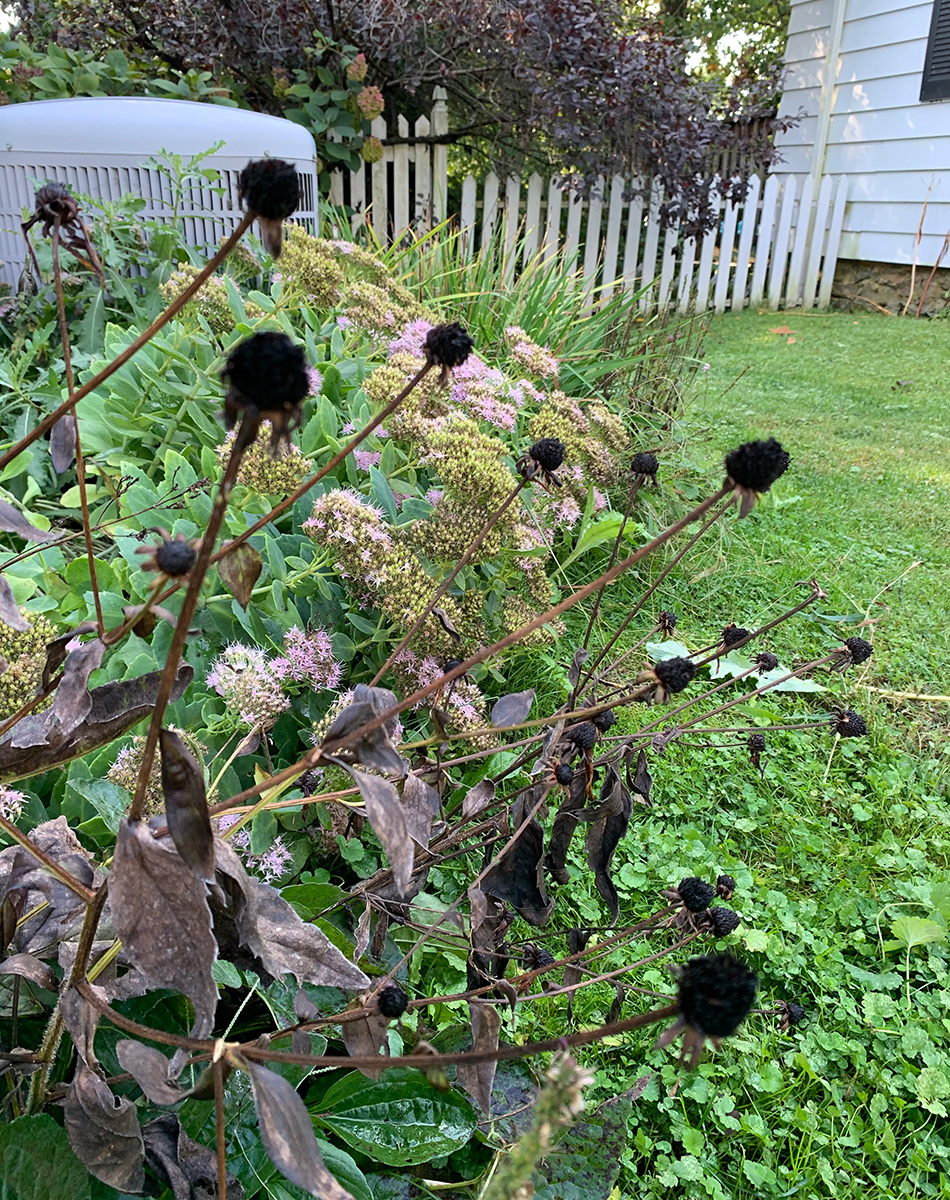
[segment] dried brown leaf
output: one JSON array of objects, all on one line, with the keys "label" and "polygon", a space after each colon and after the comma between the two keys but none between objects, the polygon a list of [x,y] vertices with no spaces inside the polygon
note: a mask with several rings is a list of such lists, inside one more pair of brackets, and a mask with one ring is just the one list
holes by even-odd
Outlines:
[{"label": "dried brown leaf", "polygon": [[75,458],[76,446],[76,423],[74,414],[70,413],[55,422],[50,431],[50,450],[51,462],[54,470],[57,474],[61,474],[68,470]]},{"label": "dried brown leaf", "polygon": [[[97,1062],[94,1047],[94,1039],[100,1016],[99,1012],[74,988],[68,988],[60,998],[60,1014],[79,1057],[91,1068],[96,1068]],[[110,999],[102,989],[93,984],[86,984],[96,997],[106,1005]]]},{"label": "dried brown leaf", "polygon": [[510,694],[500,697],[492,707],[490,722],[492,726],[500,728],[517,725],[526,720],[534,700],[535,692],[533,688],[525,691]]},{"label": "dried brown leaf", "polygon": [[481,780],[472,787],[463,800],[462,811],[463,819],[473,818],[491,805],[495,798],[495,785],[492,780],[487,778]]},{"label": "dried brown leaf", "polygon": [[544,865],[546,870],[557,883],[564,884],[569,882],[570,877],[566,867],[567,856],[574,833],[580,820],[586,799],[587,780],[584,771],[575,771],[566,795],[555,817],[552,829]]},{"label": "dried brown leaf", "polygon": [[252,595],[254,587],[262,571],[262,559],[258,552],[246,542],[229,551],[226,546],[223,552],[224,556],[217,562],[219,575],[227,590],[234,596],[241,608],[246,609]]},{"label": "dried brown leaf", "polygon": [[369,944],[371,930],[372,912],[372,906],[367,902],[356,926],[355,933],[355,943],[353,956],[354,963],[358,964]]},{"label": "dried brown leaf", "polygon": [[97,638],[80,645],[68,653],[65,661],[62,678],[55,692],[53,704],[47,719],[47,727],[55,731],[55,738],[66,737],[87,717],[92,707],[92,696],[88,684],[90,674],[100,666],[106,649],[102,639]]},{"label": "dried brown leaf", "polygon": [[[474,1051],[492,1052],[498,1049],[501,1023],[501,1015],[496,1007],[482,1000],[471,999],[469,1005]],[[460,1063],[457,1067],[459,1082],[487,1115],[491,1110],[491,1092],[497,1065],[495,1059],[478,1063]]]},{"label": "dried brown leaf", "polygon": [[619,897],[609,873],[613,856],[619,842],[626,833],[629,825],[632,807],[630,795],[613,766],[608,766],[600,794],[600,805],[588,827],[586,842],[588,864],[594,872],[596,886],[608,907],[615,923],[619,917]]},{"label": "dried brown leaf", "polygon": [[407,772],[407,764],[394,748],[385,726],[376,727],[359,736],[350,744],[335,751],[333,742],[355,733],[380,714],[368,699],[353,701],[344,708],[331,724],[324,737],[322,745],[328,747],[329,752],[323,756],[343,766],[357,763],[384,773],[404,777]]},{"label": "dried brown leaf", "polygon": [[432,827],[439,815],[440,807],[439,793],[414,774],[408,774],[403,786],[402,799],[406,824],[410,836],[423,850],[428,848]]},{"label": "dried brown leaf", "polygon": [[172,1105],[186,1098],[188,1093],[168,1079],[170,1060],[157,1049],[130,1039],[123,1039],[118,1042],[115,1049],[118,1060],[123,1069],[131,1074],[149,1101],[159,1105]]},{"label": "dried brown leaf", "polygon": [[640,749],[637,759],[636,771],[631,781],[630,776],[630,766],[629,757],[627,761],[627,782],[634,799],[648,807],[652,807],[651,797],[652,783],[652,777],[649,772],[647,756],[644,749]]},{"label": "dried brown leaf", "polygon": [[[170,1186],[175,1200],[218,1200],[216,1157],[214,1151],[193,1141],[182,1128],[176,1113],[165,1113],[143,1127],[143,1135],[148,1164],[162,1180]],[[244,1200],[244,1189],[235,1176],[226,1172],[226,1200]]]},{"label": "dried brown leaf", "polygon": [[59,979],[52,969],[33,955],[28,953],[17,953],[0,962],[0,975],[16,975],[29,980],[38,986],[50,991],[58,991],[59,985]]},{"label": "dried brown leaf", "polygon": [[222,838],[214,838],[217,871],[231,879],[239,900],[234,917],[240,943],[252,954],[258,957],[265,970],[278,979],[292,973],[298,982],[352,989],[364,989],[369,982],[365,974],[345,957],[315,924],[304,922],[276,890],[248,876],[238,856]]},{"label": "dried brown leaf", "polygon": [[[536,816],[532,818],[513,845],[503,852],[482,881],[481,887],[485,893],[511,905],[525,920],[534,925],[542,925],[549,921],[555,902],[547,896],[543,882],[543,830]],[[520,827],[528,813],[540,799],[539,789],[535,787],[517,801],[512,810],[512,825],[516,830]]]},{"label": "dried brown leaf", "polygon": [[7,580],[0,575],[0,621],[18,631],[23,632],[30,628],[29,622],[22,616],[13,596],[12,590]]},{"label": "dried brown leaf", "polygon": [[205,895],[205,888],[177,854],[164,849],[145,825],[123,818],[120,824],[110,878],[109,905],[114,929],[132,963],[144,974],[153,988],[170,988],[191,998],[196,1013],[192,1037],[206,1037],[211,1031],[218,993],[210,970],[217,955],[210,910]]},{"label": "dried brown leaf", "polygon": [[363,798],[367,817],[388,858],[395,886],[400,895],[404,895],[408,890],[412,873],[414,850],[407,826],[406,815],[394,785],[387,780],[347,767]]},{"label": "dried brown leaf", "polygon": [[[360,1072],[371,1079],[378,1079],[386,1067],[385,1059],[388,1055],[388,1032],[389,1020],[377,1011],[371,1009],[366,1015],[341,1023],[342,1036],[348,1053],[352,1056],[380,1056],[380,1067],[359,1067]],[[380,1050],[385,1050],[385,1055],[380,1055]]]},{"label": "dried brown leaf", "polygon": [[318,1200],[353,1200],[352,1194],[340,1185],[324,1164],[315,1135],[312,1120],[302,1100],[287,1079],[246,1059],[241,1065],[250,1077],[262,1141],[271,1160],[288,1180],[307,1191]]},{"label": "dried brown leaf", "polygon": [[[132,680],[110,682],[91,690],[91,708],[86,718],[66,737],[51,741],[44,714],[26,716],[0,740],[0,784],[31,776],[79,758],[120,737],[152,712],[162,672],[155,671]],[[171,695],[171,702],[179,700],[193,679],[194,671],[190,665],[181,663]]]},{"label": "dried brown leaf", "polygon": [[179,734],[163,728],[160,732],[161,768],[162,787],[169,832],[181,858],[201,881],[214,883],[214,860],[213,833],[208,812],[205,781],[202,768]]},{"label": "dried brown leaf", "polygon": [[7,502],[0,500],[0,532],[11,533],[27,541],[38,543],[44,543],[58,540],[60,534],[55,531],[45,531],[38,528],[28,521],[25,516]]},{"label": "dried brown leaf", "polygon": [[135,1106],[126,1098],[116,1098],[102,1079],[81,1061],[67,1092],[64,1107],[65,1124],[70,1143],[78,1158],[97,1179],[123,1192],[142,1192],[145,1183],[144,1166],[145,1154],[142,1133],[139,1127]]},{"label": "dried brown leaf", "polygon": [[589,651],[584,648],[578,648],[575,652],[567,675],[568,683],[572,688],[576,688],[580,680],[580,673],[582,668],[589,658]]}]

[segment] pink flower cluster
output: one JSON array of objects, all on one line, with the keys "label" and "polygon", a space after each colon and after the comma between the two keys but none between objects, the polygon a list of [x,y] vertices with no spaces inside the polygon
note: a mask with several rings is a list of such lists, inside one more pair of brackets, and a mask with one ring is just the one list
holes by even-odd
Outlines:
[{"label": "pink flower cluster", "polygon": [[215,659],[207,678],[207,684],[226,700],[230,708],[237,711],[243,724],[252,729],[267,730],[275,724],[278,718],[289,706],[289,701],[283,694],[271,661],[260,648],[234,643]]},{"label": "pink flower cluster", "polygon": [[[458,679],[447,686],[440,702],[442,707],[446,707],[457,716],[460,726],[470,728],[477,727],[485,722],[475,702],[483,698],[478,685],[463,677]],[[444,669],[436,659],[428,655],[421,659],[412,651],[406,649],[401,652],[396,661],[399,667],[415,680],[419,687],[425,687],[444,673]],[[420,705],[430,702],[421,701]]]},{"label": "pink flower cluster", "polygon": [[356,105],[362,117],[370,122],[382,114],[385,108],[385,101],[379,88],[374,86],[364,86],[356,97]]},{"label": "pink flower cluster", "polygon": [[419,318],[407,324],[399,335],[388,344],[388,354],[390,358],[397,354],[408,354],[418,359],[423,360],[425,354],[423,344],[427,335],[434,326],[431,322],[423,318]]},{"label": "pink flower cluster", "polygon": [[319,395],[322,389],[323,381],[322,374],[315,368],[312,367],[307,369],[308,387],[308,395],[315,396]]},{"label": "pink flower cluster", "polygon": [[354,450],[353,455],[357,468],[362,471],[369,471],[371,467],[379,467],[382,455],[380,451],[364,450]]},{"label": "pink flower cluster", "polygon": [[26,797],[22,792],[0,786],[0,814],[9,821],[14,822],[21,814]]},{"label": "pink flower cluster", "polygon": [[[277,835],[269,848],[259,856],[250,853],[250,826],[244,826],[230,839],[231,847],[242,856],[248,870],[256,872],[268,883],[272,884],[285,874],[293,858],[291,851],[283,844],[282,835]],[[222,834],[239,820],[242,814],[234,813],[227,813],[218,818],[218,831]]]},{"label": "pink flower cluster", "polygon": [[330,635],[325,630],[316,630],[306,633],[295,626],[285,635],[283,656],[271,660],[271,667],[277,679],[308,683],[315,688],[335,689],[339,685],[343,672],[342,664],[335,659]]}]

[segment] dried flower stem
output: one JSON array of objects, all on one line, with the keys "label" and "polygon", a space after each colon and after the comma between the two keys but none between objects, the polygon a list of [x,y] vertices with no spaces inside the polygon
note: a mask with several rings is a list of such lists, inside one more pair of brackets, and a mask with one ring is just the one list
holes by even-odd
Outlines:
[{"label": "dried flower stem", "polygon": [[[815,581],[811,581],[812,592],[804,601],[790,609],[766,624],[752,631],[744,638],[729,645],[728,652],[739,649],[770,631],[811,605],[824,594]],[[693,656],[709,652],[706,658],[701,659],[695,663],[697,669],[720,657],[717,643],[715,647],[710,646],[701,651],[694,652]]]},{"label": "dried flower stem", "polygon": [[[77,478],[83,522],[83,534],[85,542],[95,609],[98,635],[102,637],[105,628],[103,617],[96,570],[89,509],[87,496],[85,462],[81,446],[78,419],[73,411],[71,418],[74,434]],[[62,279],[62,274],[59,254],[61,217],[56,215],[51,241],[53,274],[68,395],[69,401],[73,402],[75,388]]]},{"label": "dried flower stem", "polygon": [[[612,566],[616,560],[630,514],[635,500],[644,481],[644,476],[637,475],[631,486],[626,507],[619,530],[614,542],[608,564],[608,568]],[[586,649],[589,643],[593,628],[599,613],[604,591],[603,586],[596,595],[582,643],[582,647]],[[572,694],[571,703],[573,704],[575,698]]]},{"label": "dried flower stem", "polygon": [[150,774],[165,712],[177,674],[178,666],[206,572],[210,564],[215,541],[221,526],[243,454],[239,429],[217,491],[206,529],[200,544],[196,560],[189,577],[189,583],[172,638],[159,686],[158,693],[145,740],[135,793],[128,814],[130,822],[141,819]]},{"label": "dried flower stem", "polygon": [[417,617],[411,627],[377,672],[371,681],[371,686],[376,685],[400,654],[408,645],[419,630],[438,602],[446,593],[454,580],[471,559],[493,528],[518,497],[521,491],[529,481],[525,478],[519,481],[499,508],[483,527],[467,549],[460,560],[442,583]]},{"label": "dried flower stem", "polygon": [[72,410],[78,402],[97,388],[117,371],[156,335],[192,298],[232,250],[253,222],[254,215],[248,212],[241,220],[233,232],[215,255],[201,270],[189,286],[137,337],[135,341],[41,421],[38,425],[15,444],[0,457],[0,471],[24,450],[49,431],[56,422]]}]

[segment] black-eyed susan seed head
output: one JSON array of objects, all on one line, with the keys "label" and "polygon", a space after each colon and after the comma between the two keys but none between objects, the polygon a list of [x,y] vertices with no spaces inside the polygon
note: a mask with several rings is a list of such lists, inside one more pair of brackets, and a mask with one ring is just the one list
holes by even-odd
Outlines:
[{"label": "black-eyed susan seed head", "polygon": [[196,543],[187,541],[182,535],[171,536],[166,529],[156,528],[152,530],[162,539],[157,545],[150,545],[139,548],[136,553],[146,556],[143,566],[144,570],[160,572],[172,578],[180,578],[185,576],[191,571],[196,559]]},{"label": "black-eyed susan seed head", "polygon": [[633,456],[630,466],[631,473],[636,476],[642,476],[655,482],[659,466],[659,462],[655,454],[641,451]]},{"label": "black-eyed susan seed head", "polygon": [[842,710],[835,714],[834,723],[835,732],[843,738],[867,736],[868,730],[864,718],[851,710]]},{"label": "black-eyed susan seed head", "polygon": [[757,989],[757,976],[744,963],[727,953],[714,956],[704,956],[690,960],[680,976],[678,998],[680,1013],[690,1027],[707,1036],[717,1039],[734,1035],[752,1007]]},{"label": "black-eyed susan seed head", "polygon": [[465,329],[457,322],[434,326],[427,334],[423,344],[426,361],[431,365],[441,368],[440,381],[443,385],[448,382],[449,374],[451,370],[462,365],[468,358],[474,348],[474,341]]},{"label": "black-eyed susan seed head", "polygon": [[48,236],[53,225],[58,219],[61,226],[71,224],[79,214],[79,204],[64,183],[57,181],[51,181],[38,188],[34,198],[34,214],[44,224],[43,235]]},{"label": "black-eyed susan seed head", "polygon": [[598,736],[597,727],[591,722],[584,722],[573,727],[566,731],[566,735],[578,750],[584,752],[590,752],[596,743]]},{"label": "black-eyed susan seed head", "polygon": [[231,352],[221,376],[229,382],[229,389],[225,402],[225,425],[230,431],[243,415],[249,426],[242,440],[245,445],[250,444],[262,419],[272,422],[272,447],[277,447],[301,421],[303,402],[309,391],[309,382],[303,349],[286,334],[276,331],[263,331],[245,339]]},{"label": "black-eyed susan seed head", "polygon": [[873,646],[866,640],[856,636],[847,638],[844,644],[850,656],[851,663],[858,665],[868,660],[871,656],[873,652]]},{"label": "black-eyed susan seed head", "polygon": [[796,1026],[802,1023],[806,1019],[807,1015],[806,1009],[800,1004],[794,1001],[786,1001],[785,1006],[789,1026]]},{"label": "black-eyed susan seed head", "polygon": [[748,749],[754,753],[760,753],[766,750],[766,738],[763,732],[754,732],[749,735],[748,742]]},{"label": "black-eyed susan seed head", "polygon": [[664,659],[656,663],[653,669],[653,674],[660,682],[667,693],[675,694],[685,689],[695,676],[696,667],[690,658],[676,656]]},{"label": "black-eyed susan seed head", "polygon": [[530,458],[536,462],[544,471],[554,472],[562,465],[565,455],[565,444],[557,438],[545,437],[536,441],[530,448],[528,452]]},{"label": "black-eyed susan seed head", "polygon": [[278,258],[282,248],[282,222],[291,216],[297,208],[300,200],[299,181],[295,166],[280,159],[263,159],[249,162],[239,175],[238,186],[240,200],[244,207],[257,218],[264,247],[272,257]]},{"label": "black-eyed susan seed head", "polygon": [[764,651],[757,654],[754,659],[755,664],[760,671],[765,672],[769,672],[774,670],[778,667],[779,663],[778,657],[768,651]]},{"label": "black-eyed susan seed head", "polygon": [[716,890],[719,897],[725,900],[730,900],[736,891],[737,885],[736,880],[731,875],[723,874],[717,877]]},{"label": "black-eyed susan seed head", "polygon": [[657,623],[659,631],[667,635],[672,634],[675,630],[677,622],[677,615],[673,612],[669,610],[661,610],[657,617]]},{"label": "black-eyed susan seed head", "polygon": [[617,719],[613,710],[608,710],[594,716],[591,721],[601,733],[605,733],[615,725]]},{"label": "black-eyed susan seed head", "polygon": [[726,649],[746,640],[750,635],[750,630],[731,623],[723,627],[721,638],[722,644]]},{"label": "black-eyed susan seed head", "polygon": [[377,1006],[380,1013],[389,1020],[397,1019],[403,1015],[408,1007],[408,995],[398,983],[390,982],[380,990],[377,996]]},{"label": "black-eyed susan seed head", "polygon": [[728,481],[735,487],[741,498],[740,516],[746,516],[753,507],[757,496],[768,491],[787,469],[790,462],[790,456],[776,439],[770,438],[766,441],[755,441],[743,444],[728,454],[725,460]]},{"label": "black-eyed susan seed head", "polygon": [[572,783],[574,775],[573,767],[566,763],[559,763],[555,769],[555,779],[558,784],[564,787],[568,787]]},{"label": "black-eyed susan seed head", "polygon": [[715,937],[724,937],[734,932],[740,923],[740,916],[732,910],[724,907],[715,907],[709,909],[706,915],[709,923],[709,930]]},{"label": "black-eyed susan seed head", "polygon": [[705,911],[716,894],[714,887],[697,877],[687,877],[680,882],[676,890],[685,908],[691,912],[696,913]]}]

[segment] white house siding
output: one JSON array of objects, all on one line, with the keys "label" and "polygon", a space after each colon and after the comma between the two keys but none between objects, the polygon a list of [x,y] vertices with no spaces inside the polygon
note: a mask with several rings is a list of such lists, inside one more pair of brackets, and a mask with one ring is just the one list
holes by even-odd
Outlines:
[{"label": "white house siding", "polygon": [[[914,242],[925,200],[928,204],[917,260],[920,265],[933,265],[950,228],[950,101],[921,104],[918,99],[934,0],[898,6],[898,0],[793,0],[786,57],[786,83],[780,113],[791,115],[805,111],[799,126],[776,139],[785,160],[773,169],[778,173],[847,175],[849,189],[839,257],[910,264],[914,257]],[[830,77],[834,88],[823,163],[814,162],[823,90]],[[837,60],[828,64],[835,33],[835,10],[844,4]]]}]

